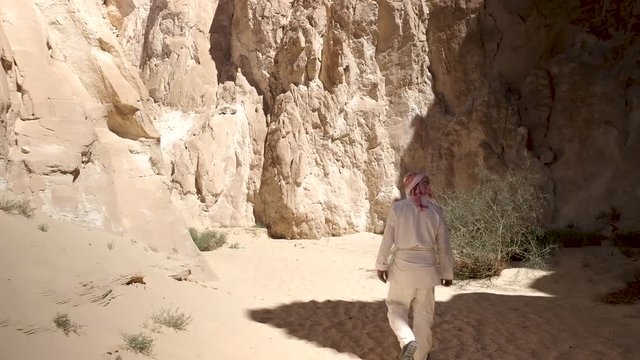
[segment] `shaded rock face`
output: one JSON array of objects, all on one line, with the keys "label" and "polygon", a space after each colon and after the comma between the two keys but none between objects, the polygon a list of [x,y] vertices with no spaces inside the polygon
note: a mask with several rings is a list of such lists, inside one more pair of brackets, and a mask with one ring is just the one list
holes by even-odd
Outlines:
[{"label": "shaded rock face", "polygon": [[[476,168],[497,172],[522,167],[542,179],[542,190],[549,194],[548,224],[593,227],[596,214],[615,206],[621,213],[621,228],[637,225],[640,203],[640,171],[633,156],[640,148],[639,71],[640,6],[635,1],[551,0],[506,1],[400,0],[216,0],[112,0],[79,4],[56,0],[0,1],[0,189],[30,195],[47,213],[119,232],[188,240],[184,227],[267,225],[272,236],[285,238],[318,237],[360,231],[382,231],[390,203],[401,195],[399,179],[407,171],[428,171],[436,189],[462,189],[475,183]],[[171,249],[172,241],[159,241]]]},{"label": "shaded rock face", "polygon": [[[615,207],[622,213],[622,227],[637,227],[640,211],[638,204],[640,172],[633,159],[640,146],[639,135],[638,96],[640,36],[639,5],[633,1],[600,2],[580,0],[559,3],[543,0],[517,2],[491,0],[477,3],[433,2],[430,6],[428,40],[436,100],[426,116],[415,121],[416,135],[408,147],[416,152],[402,157],[409,168],[443,166],[432,174],[448,187],[461,187],[473,181],[470,171],[475,165],[498,172],[506,168],[526,166],[545,181],[545,191],[551,194],[548,223],[560,226],[572,224],[593,229],[597,214]],[[457,142],[446,134],[459,137]]]}]

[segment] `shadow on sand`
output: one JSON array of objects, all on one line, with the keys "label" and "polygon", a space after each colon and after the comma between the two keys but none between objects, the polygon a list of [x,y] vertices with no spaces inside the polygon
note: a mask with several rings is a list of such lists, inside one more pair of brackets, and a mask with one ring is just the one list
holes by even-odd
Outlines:
[{"label": "shadow on sand", "polygon": [[[552,297],[495,294],[478,292],[457,294],[447,302],[437,302],[434,326],[434,345],[430,360],[450,359],[640,359],[640,349],[636,341],[640,335],[640,306],[613,306],[603,304],[584,294],[576,296],[571,279],[563,278],[561,273],[556,272],[534,281],[533,287],[542,291],[561,291]],[[396,340],[387,323],[386,306],[383,301],[374,302],[327,300],[290,303],[275,308],[250,310],[249,316],[252,320],[284,330],[291,336],[340,353],[352,354],[364,360],[386,360],[398,358],[399,349]],[[556,284],[566,284],[562,288]],[[581,281],[587,281],[586,276]]]},{"label": "shadow on sand", "polygon": [[[587,302],[567,301],[557,298],[501,295],[482,293],[457,295],[448,302],[437,302],[434,330],[434,348],[430,359],[640,359],[640,353],[636,341],[640,333],[640,319],[625,318],[619,309]],[[249,316],[255,321],[286,330],[289,335],[341,353],[349,353],[366,360],[386,360],[398,358],[399,349],[387,322],[385,302],[331,301],[319,302],[313,301],[287,304],[276,308],[252,310]]]}]

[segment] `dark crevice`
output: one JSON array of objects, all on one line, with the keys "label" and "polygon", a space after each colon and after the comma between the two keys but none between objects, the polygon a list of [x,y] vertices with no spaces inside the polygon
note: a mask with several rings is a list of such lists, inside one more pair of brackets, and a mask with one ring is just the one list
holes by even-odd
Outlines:
[{"label": "dark crevice", "polygon": [[152,57],[150,39],[151,33],[157,20],[159,16],[163,11],[167,9],[168,5],[168,0],[152,0],[151,6],[147,17],[146,24],[144,30],[145,31],[143,40],[142,51],[143,52],[140,61],[139,68],[142,69],[148,60]]},{"label": "dark crevice", "polygon": [[234,13],[234,0],[220,0],[216,9],[212,23],[209,31],[210,37],[210,55],[214,62],[218,73],[218,82],[222,83],[226,81],[235,81],[235,76],[237,68],[233,63],[231,57],[231,48],[232,28]]}]

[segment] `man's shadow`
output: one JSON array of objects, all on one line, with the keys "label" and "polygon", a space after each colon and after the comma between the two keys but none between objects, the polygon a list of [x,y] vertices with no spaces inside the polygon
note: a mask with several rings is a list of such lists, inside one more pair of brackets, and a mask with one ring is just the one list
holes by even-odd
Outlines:
[{"label": "man's shadow", "polygon": [[[614,306],[602,304],[593,299],[571,294],[571,287],[567,285],[562,293],[547,297],[543,296],[505,295],[486,293],[469,293],[459,294],[445,302],[437,302],[433,329],[434,345],[430,360],[446,359],[640,359],[640,350],[637,340],[640,336],[640,312],[637,307]],[[290,303],[273,308],[251,310],[248,315],[252,320],[284,330],[291,336],[337,352],[351,354],[366,360],[386,360],[398,358],[400,350],[396,339],[389,327],[386,316],[387,310],[384,301],[368,302],[359,301],[328,300]],[[541,291],[562,289],[557,284],[566,283],[561,273],[553,273],[534,282],[533,287]]]}]

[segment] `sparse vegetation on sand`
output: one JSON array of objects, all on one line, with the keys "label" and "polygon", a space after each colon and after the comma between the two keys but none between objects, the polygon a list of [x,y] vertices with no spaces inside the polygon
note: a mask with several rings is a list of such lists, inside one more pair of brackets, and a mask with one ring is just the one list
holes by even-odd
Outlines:
[{"label": "sparse vegetation on sand", "polygon": [[155,313],[151,317],[152,321],[157,324],[174,329],[176,331],[185,331],[192,320],[192,315],[187,315],[183,312],[179,311],[179,309],[172,309],[171,307],[166,309],[162,309]]},{"label": "sparse vegetation on sand", "polygon": [[47,232],[49,227],[48,228],[48,224],[42,223],[37,226],[37,227],[40,231],[45,232]]},{"label": "sparse vegetation on sand", "polygon": [[545,260],[550,254],[553,246],[538,241],[543,233],[540,222],[544,206],[544,195],[539,189],[536,183],[536,178],[523,171],[511,171],[502,176],[493,175],[485,172],[479,173],[479,184],[471,189],[441,195],[445,215],[449,229],[456,262],[456,279],[480,279],[497,275],[508,266],[511,259],[516,258],[525,262],[528,266],[541,267],[545,265]]},{"label": "sparse vegetation on sand", "polygon": [[227,234],[220,232],[212,230],[207,230],[200,232],[194,228],[189,228],[189,232],[194,242],[200,251],[211,251],[219,248],[225,244],[227,240]]},{"label": "sparse vegetation on sand", "polygon": [[620,304],[633,304],[640,301],[640,272],[635,275],[633,280],[628,282],[626,287],[622,289],[612,292],[604,296],[602,299],[603,303],[619,305]]},{"label": "sparse vegetation on sand", "polygon": [[152,355],[152,352],[154,343],[154,339],[148,335],[144,333],[140,332],[141,333],[129,334],[123,334],[122,337],[125,343],[125,349],[140,354],[147,356]]},{"label": "sparse vegetation on sand", "polygon": [[68,314],[62,314],[58,313],[54,318],[53,321],[56,327],[64,332],[64,334],[68,336],[72,332],[78,335],[79,329],[80,331],[81,326],[71,320]]},{"label": "sparse vegetation on sand", "polygon": [[33,217],[35,210],[31,205],[30,201],[26,199],[20,200],[11,200],[3,198],[4,199],[0,199],[0,210],[12,214],[17,215],[21,215],[25,217],[29,218]]},{"label": "sparse vegetation on sand", "polygon": [[626,256],[635,258],[636,257],[640,257],[640,231],[629,231],[627,232],[617,232],[613,237],[613,244],[619,248],[620,252]]}]

